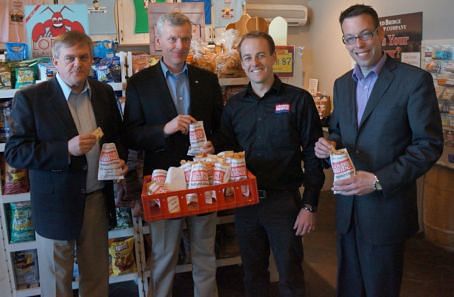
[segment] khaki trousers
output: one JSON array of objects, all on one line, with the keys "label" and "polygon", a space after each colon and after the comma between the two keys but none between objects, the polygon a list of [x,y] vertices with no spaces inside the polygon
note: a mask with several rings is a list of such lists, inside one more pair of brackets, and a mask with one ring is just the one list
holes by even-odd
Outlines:
[{"label": "khaki trousers", "polygon": [[37,244],[41,290],[41,297],[73,297],[72,284],[72,280],[74,257],[76,254],[79,267],[80,278],[79,279],[79,296],[84,297],[108,297],[109,260],[108,262],[108,222],[104,196],[102,191],[98,191],[88,195],[87,194],[82,229],[78,240],[55,240],[43,237],[36,233],[36,240]]}]

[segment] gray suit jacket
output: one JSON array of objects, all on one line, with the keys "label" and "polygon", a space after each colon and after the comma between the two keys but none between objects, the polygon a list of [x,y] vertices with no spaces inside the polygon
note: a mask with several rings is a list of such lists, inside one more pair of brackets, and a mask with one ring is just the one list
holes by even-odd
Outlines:
[{"label": "gray suit jacket", "polygon": [[362,170],[374,173],[379,179],[383,189],[360,197],[336,195],[337,230],[340,234],[347,232],[351,222],[353,207],[356,214],[356,221],[362,238],[370,243],[379,244],[397,243],[414,234],[418,228],[416,193],[416,179],[425,173],[434,164],[441,154],[443,146],[442,126],[435,92],[431,75],[420,69],[407,64],[399,63],[389,57],[381,71],[371,94],[359,127],[356,118],[356,84],[352,77],[352,70],[336,80],[334,88],[334,110],[330,125],[330,139],[336,141],[338,148],[346,146],[357,170]]}]

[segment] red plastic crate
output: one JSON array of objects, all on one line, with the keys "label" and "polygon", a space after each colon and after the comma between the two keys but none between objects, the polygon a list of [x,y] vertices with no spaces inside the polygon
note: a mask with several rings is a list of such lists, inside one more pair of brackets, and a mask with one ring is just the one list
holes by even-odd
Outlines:
[{"label": "red plastic crate", "polygon": [[[165,219],[183,217],[229,209],[237,208],[250,205],[257,204],[259,200],[256,179],[254,175],[248,172],[248,178],[244,180],[235,182],[231,182],[224,184],[194,189],[190,189],[150,195],[147,195],[147,191],[146,184],[151,180],[151,176],[145,176],[141,195],[144,214],[144,219],[149,222]],[[168,208],[167,198],[177,196],[179,201],[180,211],[171,213]],[[196,194],[198,203],[197,206],[187,204],[186,194]],[[212,199],[212,204],[205,203],[205,193],[216,191],[216,199]],[[249,195],[244,197],[241,186],[249,186]],[[233,191],[233,195],[225,196],[225,190],[230,187]],[[160,200],[160,206],[157,205],[156,200]]]}]

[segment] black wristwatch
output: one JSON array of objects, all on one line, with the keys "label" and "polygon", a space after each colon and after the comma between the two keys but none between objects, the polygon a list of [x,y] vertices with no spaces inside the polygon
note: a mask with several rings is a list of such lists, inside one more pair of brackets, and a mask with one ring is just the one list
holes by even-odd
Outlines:
[{"label": "black wristwatch", "polygon": [[304,210],[312,213],[316,212],[315,211],[311,205],[309,204],[303,204],[305,205],[301,208],[304,209]]}]

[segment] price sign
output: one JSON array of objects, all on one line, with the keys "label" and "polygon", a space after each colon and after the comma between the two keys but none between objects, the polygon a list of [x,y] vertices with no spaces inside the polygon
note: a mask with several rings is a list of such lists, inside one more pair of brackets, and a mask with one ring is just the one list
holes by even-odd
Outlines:
[{"label": "price sign", "polygon": [[291,77],[293,76],[294,68],[294,46],[276,46],[276,58],[277,56],[276,62],[273,66],[273,72],[282,77]]}]

